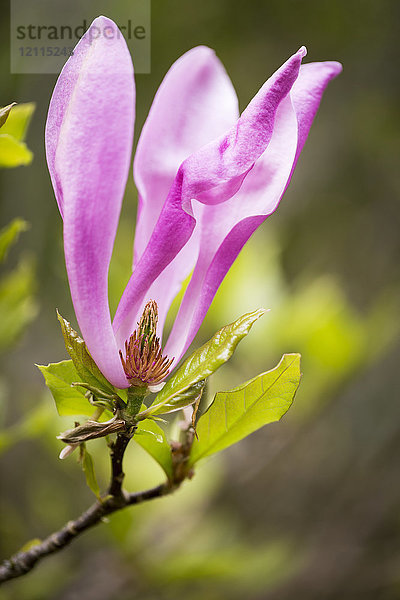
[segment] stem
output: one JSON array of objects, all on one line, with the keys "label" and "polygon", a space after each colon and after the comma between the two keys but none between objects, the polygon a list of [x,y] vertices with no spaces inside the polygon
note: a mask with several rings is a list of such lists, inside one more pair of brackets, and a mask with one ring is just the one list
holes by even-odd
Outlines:
[{"label": "stem", "polygon": [[129,422],[129,420],[135,417],[140,410],[142,405],[143,401],[148,394],[148,389],[147,385],[141,386],[137,386],[131,385],[127,390],[127,405],[125,409],[122,413],[125,419]]},{"label": "stem", "polygon": [[0,583],[23,575],[29,572],[41,559],[62,549],[83,532],[101,522],[104,517],[124,508],[164,496],[172,492],[176,487],[167,482],[142,492],[127,494],[119,497],[109,496],[103,500],[95,503],[75,520],[69,522],[62,528],[49,536],[39,544],[24,552],[17,553],[0,565]]},{"label": "stem", "polygon": [[116,498],[120,498],[122,495],[122,485],[124,477],[123,466],[123,457],[127,446],[132,436],[132,435],[124,433],[118,433],[116,440],[111,446],[111,466],[112,470],[110,483],[108,493]]},{"label": "stem", "polygon": [[123,493],[122,486],[124,477],[123,468],[123,459],[126,448],[133,435],[134,431],[118,432],[116,440],[111,447],[111,479],[107,496],[92,505],[74,521],[70,521],[62,528],[49,536],[39,544],[24,552],[18,552],[0,565],[0,583],[26,574],[44,557],[59,551],[86,530],[101,522],[104,517],[124,508],[166,495],[178,488],[181,482],[166,482],[153,488],[137,493]]},{"label": "stem", "polygon": [[126,418],[125,422],[126,426],[125,430],[117,432],[116,440],[111,445],[111,478],[108,490],[108,495],[98,500],[84,512],[75,521],[70,521],[59,530],[28,550],[19,552],[0,564],[0,583],[27,574],[43,558],[60,550],[85,531],[101,522],[103,518],[121,509],[167,495],[176,490],[186,478],[190,479],[193,475],[193,471],[187,469],[187,460],[193,440],[194,428],[192,423],[187,422],[183,435],[183,441],[171,446],[174,471],[173,478],[153,488],[138,493],[127,493],[123,491],[122,486],[124,477],[123,466],[123,458],[127,447],[135,432],[136,423],[132,418],[139,410],[143,396],[143,390],[134,391],[128,399],[127,411],[122,416]]}]

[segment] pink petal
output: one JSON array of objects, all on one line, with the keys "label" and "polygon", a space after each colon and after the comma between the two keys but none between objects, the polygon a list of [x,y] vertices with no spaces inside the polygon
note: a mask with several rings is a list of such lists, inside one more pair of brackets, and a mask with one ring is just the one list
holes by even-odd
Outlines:
[{"label": "pink petal", "polygon": [[341,72],[343,67],[339,62],[333,61],[324,61],[305,64],[301,67],[298,79],[296,81],[291,92],[291,98],[297,116],[299,127],[299,139],[296,157],[296,163],[307,137],[314,118],[319,106],[322,96],[329,81],[338,76]]},{"label": "pink petal", "polygon": [[216,292],[224,277],[245,243],[260,224],[276,209],[283,194],[287,187],[317,110],[324,90],[329,81],[341,72],[341,64],[333,62],[313,63],[301,67],[299,76],[290,93],[281,103],[276,113],[273,136],[269,145],[245,180],[239,192],[224,204],[205,208],[201,224],[201,237],[199,258],[190,283],[186,292],[165,349],[166,353],[179,359],[189,346],[202,322]]},{"label": "pink petal", "polygon": [[91,355],[105,376],[117,387],[128,387],[118,354],[118,350],[112,329],[108,301],[108,272],[130,161],[133,134],[135,97],[132,62],[123,37],[114,22],[104,17],[98,17],[78,44],[60,75],[51,100],[46,128],[46,147],[48,164],[57,200],[64,218],[64,245],[67,269],[72,298],[78,323]]},{"label": "pink petal", "polygon": [[235,123],[238,117],[238,101],[232,84],[223,66],[212,50],[203,46],[192,49],[176,61],[167,73],[158,90],[140,136],[134,161],[134,177],[139,193],[139,210],[135,240],[135,263],[140,258],[149,240],[180,165],[189,155],[221,135]]},{"label": "pink petal", "polygon": [[192,200],[195,199],[206,205],[218,204],[226,201],[237,192],[255,163],[267,148],[273,134],[275,115],[282,100],[286,97],[298,75],[302,58],[306,51],[302,47],[268,80],[243,113],[235,125],[225,135],[203,147],[185,160],[180,167],[149,242],[136,266],[119,305],[114,322],[114,327],[120,340],[126,335],[131,324],[131,315],[135,313],[148,296],[150,285],[171,262],[192,235],[196,222]]},{"label": "pink petal", "polygon": [[[134,175],[139,194],[139,207],[135,238],[134,263],[138,262],[149,240],[180,165],[188,156],[223,133],[236,122],[238,116],[238,102],[233,86],[223,66],[212,50],[206,47],[197,47],[184,54],[169,70],[157,92],[139,140],[134,161]],[[159,276],[148,291],[148,298],[155,298],[159,305],[159,329],[161,333],[168,309],[183,281],[194,267],[198,253],[198,236],[193,236],[174,260]],[[125,319],[125,329],[119,333],[121,345],[132,332],[143,308],[143,303]]]}]

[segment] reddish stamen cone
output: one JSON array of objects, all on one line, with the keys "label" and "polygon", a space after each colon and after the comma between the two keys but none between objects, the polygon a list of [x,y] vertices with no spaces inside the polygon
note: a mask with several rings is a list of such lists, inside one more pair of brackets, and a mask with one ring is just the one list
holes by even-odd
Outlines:
[{"label": "reddish stamen cone", "polygon": [[169,370],[174,358],[170,359],[166,356],[162,356],[162,349],[160,343],[160,339],[156,336],[156,332],[158,319],[158,308],[155,301],[149,301],[145,307],[137,328],[131,336],[125,343],[125,349],[126,355],[125,360],[121,351],[119,353],[126,377],[130,381],[131,385],[136,385],[140,386],[147,383],[153,385],[157,384],[163,381],[168,374]]}]

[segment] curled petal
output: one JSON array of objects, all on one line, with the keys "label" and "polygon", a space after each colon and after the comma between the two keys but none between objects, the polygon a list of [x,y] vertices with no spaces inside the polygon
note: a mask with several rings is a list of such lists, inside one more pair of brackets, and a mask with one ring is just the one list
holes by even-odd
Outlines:
[{"label": "curled petal", "polygon": [[341,64],[334,62],[308,64],[301,68],[299,76],[290,93],[281,103],[276,114],[273,136],[268,147],[247,177],[239,192],[224,204],[205,208],[202,218],[200,250],[199,258],[190,283],[187,289],[164,352],[179,359],[189,346],[195,335],[204,317],[220,284],[245,243],[260,224],[276,209],[283,194],[287,187],[317,110],[324,90],[329,81],[341,72]]},{"label": "curled petal", "polygon": [[71,294],[78,322],[84,339],[93,358],[104,375],[117,387],[128,387],[119,358],[117,347],[111,324],[107,292],[109,267],[130,161],[134,120],[134,86],[132,62],[124,39],[114,22],[104,17],[98,17],[80,41],[61,73],[52,96],[46,127],[46,154],[55,193],[64,221],[64,249]]},{"label": "curled petal", "polygon": [[222,64],[210,48],[202,46],[191,49],[175,62],[167,73],[158,90],[138,142],[134,163],[134,178],[139,194],[139,207],[135,240],[135,263],[140,258],[149,240],[180,165],[192,153],[221,135],[235,123],[239,115],[237,97],[231,82]]},{"label": "curled petal", "polygon": [[268,80],[248,106],[236,123],[226,134],[204,146],[185,160],[180,167],[149,242],[136,266],[119,305],[114,322],[114,330],[125,333],[130,324],[131,314],[137,311],[146,297],[151,284],[175,257],[192,235],[196,222],[195,214],[197,209],[191,205],[194,199],[205,205],[205,215],[210,206],[226,202],[236,194],[260,157],[267,149],[273,134],[276,113],[281,103],[290,91],[298,75],[301,61],[307,50],[301,48]]},{"label": "curled petal", "polygon": [[[180,165],[190,154],[221,135],[235,123],[238,117],[238,101],[232,84],[222,64],[211,49],[201,46],[186,52],[169,70],[158,90],[139,139],[134,162],[134,176],[139,194],[139,203],[134,252],[134,263],[137,263],[147,245]],[[168,309],[183,281],[193,269],[198,255],[198,235],[194,235],[169,266],[161,273],[148,290],[146,298],[155,298],[159,306],[159,330],[161,334]],[[139,306],[133,305],[125,318],[124,327],[118,333],[120,347],[133,331],[146,301]],[[118,317],[113,325],[118,329]]]}]

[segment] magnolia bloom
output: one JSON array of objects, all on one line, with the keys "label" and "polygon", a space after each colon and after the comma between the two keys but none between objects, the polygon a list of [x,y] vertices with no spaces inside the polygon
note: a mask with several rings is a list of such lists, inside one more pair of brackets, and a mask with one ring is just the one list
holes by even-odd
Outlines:
[{"label": "magnolia bloom", "polygon": [[46,129],[46,150],[49,169],[58,205],[63,219],[65,258],[72,298],[79,326],[91,355],[106,378],[118,388],[128,388],[132,352],[138,353],[138,340],[131,337],[149,300],[158,304],[158,331],[162,332],[167,312],[183,281],[192,274],[163,353],[157,354],[161,366],[176,365],[193,340],[219,286],[242,247],[259,226],[276,208],[288,185],[326,86],[342,69],[337,61],[301,64],[307,50],[303,47],[286,61],[262,87],[240,116],[236,95],[229,77],[213,51],[206,47],[197,47],[184,54],[169,70],[159,88],[140,136],[134,161],[134,177],[139,196],[139,203],[132,272],[112,322],[108,302],[108,271],[130,162],[134,123],[135,92],[132,62],[123,37],[110,19],[99,17],[80,41],[61,72],[51,100]]}]

